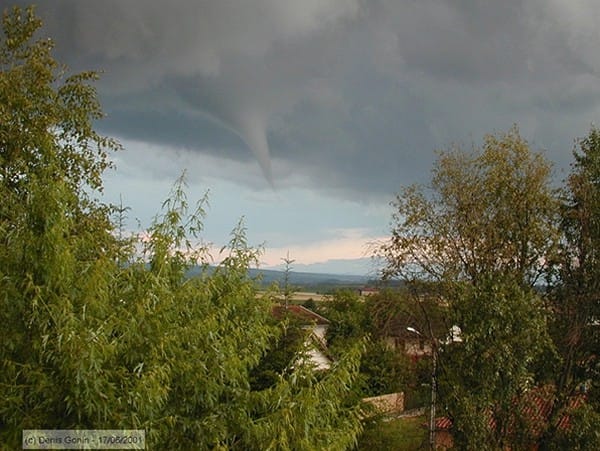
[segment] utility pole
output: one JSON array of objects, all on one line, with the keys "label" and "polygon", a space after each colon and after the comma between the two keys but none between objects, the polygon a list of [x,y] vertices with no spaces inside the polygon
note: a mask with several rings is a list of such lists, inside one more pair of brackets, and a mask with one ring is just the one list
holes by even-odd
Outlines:
[{"label": "utility pole", "polygon": [[436,448],[435,438],[436,430],[435,418],[436,416],[436,406],[437,384],[437,347],[435,343],[435,339],[432,338],[431,347],[432,345],[432,363],[431,386],[431,398],[430,411],[429,438],[430,450],[435,450]]},{"label": "utility pole", "polygon": [[[430,408],[429,423],[429,446],[430,450],[435,451],[436,447],[435,439],[436,429],[435,419],[436,415],[436,406],[437,384],[437,345],[436,340],[433,336],[430,338],[431,344],[432,359],[431,380],[430,384],[431,388]],[[412,327],[405,328],[410,332],[414,333],[424,338],[424,335],[419,331]]]}]

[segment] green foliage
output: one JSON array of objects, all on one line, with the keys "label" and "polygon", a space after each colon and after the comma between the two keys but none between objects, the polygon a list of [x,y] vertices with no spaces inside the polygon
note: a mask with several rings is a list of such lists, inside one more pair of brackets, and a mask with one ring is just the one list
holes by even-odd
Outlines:
[{"label": "green foliage", "polygon": [[378,396],[379,395],[404,391],[413,381],[414,370],[412,362],[403,354],[389,348],[384,342],[378,340],[369,342],[360,364],[360,374],[358,379],[359,391],[362,397]]},{"label": "green foliage", "polygon": [[[392,239],[379,250],[387,264],[383,274],[389,277],[399,277],[427,288],[424,293],[433,289],[438,305],[447,305],[445,333],[434,332],[434,321],[428,320],[427,335],[437,344],[440,379],[440,398],[454,422],[455,441],[461,449],[520,448],[529,438],[519,433],[520,420],[510,416],[516,398],[528,388],[537,385],[536,372],[542,367],[541,358],[553,355],[553,347],[548,337],[545,314],[540,299],[532,288],[548,270],[558,243],[558,198],[550,183],[550,164],[539,154],[533,153],[515,127],[506,133],[486,136],[483,145],[468,152],[457,148],[439,153],[429,188],[410,186],[401,191],[394,203]],[[452,326],[460,327],[462,343],[446,342]],[[496,424],[490,427],[490,417]]]},{"label": "green foliage", "polygon": [[[366,299],[367,314],[370,319],[374,350],[380,357],[380,363],[370,362],[362,371],[362,373],[369,374],[369,386],[373,388],[384,384],[387,388],[387,392],[404,391],[406,408],[422,407],[430,397],[431,365],[431,357],[426,355],[414,360],[407,356],[404,349],[391,350],[385,342],[388,337],[403,338],[420,338],[425,344],[431,341],[431,337],[446,337],[450,328],[448,309],[442,302],[439,284],[421,283],[412,282],[399,289],[384,289]],[[408,330],[409,327],[424,333],[422,337]],[[378,394],[386,393],[377,389]]]},{"label": "green foliage", "polygon": [[372,321],[371,301],[362,300],[356,292],[349,290],[340,290],[334,294],[333,298],[322,307],[321,313],[331,321],[327,331],[327,340],[330,350],[335,354],[343,354],[347,348],[357,341],[366,337],[370,337],[366,344],[366,349],[360,364],[360,373],[354,389],[358,397],[368,397],[401,391],[409,385],[414,385],[413,376],[413,365],[405,355],[389,348],[384,342],[382,337],[377,334]]},{"label": "green foliage", "polygon": [[310,310],[315,311],[316,311],[318,307],[316,302],[311,298],[308,299],[308,300],[303,303],[303,306]]},{"label": "green foliage", "polygon": [[318,378],[310,368],[300,368],[293,374],[274,387],[252,394],[254,414],[257,418],[240,444],[239,449],[257,450],[274,449],[311,450],[317,449],[340,450],[353,447],[362,428],[360,421],[361,411],[358,405],[347,405],[347,395],[353,385],[361,355],[364,351],[364,343],[360,341],[355,343],[341,359],[337,360],[331,370]]},{"label": "green foliage", "polygon": [[[98,361],[112,358],[111,342],[100,351],[105,319],[110,313],[110,274],[117,269],[113,258],[117,248],[107,216],[109,209],[90,200],[87,191],[100,188],[101,173],[109,165],[107,153],[118,148],[118,144],[93,132],[92,123],[102,115],[94,90],[88,83],[96,77],[91,72],[64,79],[51,55],[52,43],[48,40],[33,41],[33,36],[40,25],[31,8],[26,11],[16,8],[3,15],[3,32],[0,43],[0,221],[0,331],[4,339],[0,352],[0,430],[14,441],[22,428],[32,428],[44,424],[52,426],[62,415],[66,425],[75,420],[85,422],[88,415],[106,416],[102,398],[112,388],[83,378],[98,371]],[[68,397],[54,387],[70,386],[73,390]],[[85,407],[76,411],[81,398],[91,394]]]},{"label": "green foliage", "polygon": [[[600,395],[598,357],[600,349],[600,329],[597,324],[600,313],[598,294],[600,287],[600,132],[593,127],[586,137],[578,140],[574,155],[575,159],[562,196],[562,215],[561,230],[563,238],[560,244],[559,252],[553,262],[555,270],[549,277],[550,286],[549,303],[554,314],[550,323],[550,331],[562,360],[560,367],[556,371],[557,399],[552,414],[554,420],[559,416],[569,401],[569,397],[583,384],[589,386],[588,399],[597,411],[600,406]],[[544,441],[561,440],[561,432],[552,427],[545,434]]]},{"label": "green foliage", "polygon": [[545,269],[545,258],[555,245],[557,204],[554,193],[550,186],[550,165],[541,155],[532,152],[515,127],[505,134],[487,135],[481,148],[469,152],[456,148],[441,153],[434,167],[432,181],[428,188],[416,185],[402,189],[392,204],[395,209],[392,220],[392,236],[390,241],[381,247],[379,253],[387,263],[383,274],[388,277],[399,276],[406,280],[468,280],[475,283],[480,276],[495,273],[511,274],[529,284],[535,283]]},{"label": "green foliage", "polygon": [[251,387],[255,390],[261,390],[275,385],[284,374],[291,372],[294,364],[298,359],[299,355],[303,352],[308,333],[302,326],[299,320],[290,315],[285,321],[271,320],[272,324],[280,331],[281,334],[278,340],[272,340],[270,347],[264,355],[257,366],[251,372]]},{"label": "green foliage", "polygon": [[414,450],[423,449],[427,439],[427,433],[426,428],[422,426],[426,421],[425,417],[419,416],[419,417],[392,419],[375,418],[367,422],[365,429],[358,442],[357,450],[366,450],[370,451],[377,450],[414,451]]},{"label": "green foliage", "polygon": [[85,72],[64,78],[64,70],[52,57],[53,42],[49,39],[32,40],[41,23],[31,7],[25,11],[16,8],[3,14],[3,33],[0,39],[0,174],[4,185],[8,185],[14,194],[24,196],[27,192],[27,186],[34,174],[40,175],[49,171],[57,175],[70,189],[79,190],[86,186],[96,189],[101,187],[101,173],[110,165],[107,153],[120,147],[115,141],[97,134],[93,128],[93,122],[103,116],[94,87],[89,83],[98,77],[92,72]]},{"label": "green foliage", "polygon": [[461,342],[446,346],[442,352],[440,375],[440,392],[454,421],[453,431],[455,442],[461,449],[500,449],[508,445],[520,448],[533,439],[518,428],[520,424],[526,424],[528,413],[524,413],[517,408],[518,400],[523,393],[535,387],[534,370],[538,359],[552,346],[546,330],[545,315],[541,303],[534,291],[520,287],[516,281],[497,279],[488,280],[477,287],[467,286],[454,303],[455,322],[461,325]]},{"label": "green foliage", "polygon": [[282,259],[285,264],[283,284],[283,299],[286,306],[291,302],[292,295],[294,290],[290,283],[290,276],[292,269],[292,265],[295,260],[291,259],[289,255],[289,250],[285,258]]},{"label": "green foliage", "polygon": [[329,348],[335,353],[339,350],[343,350],[348,344],[369,334],[370,332],[370,323],[365,304],[356,292],[351,290],[337,290],[333,296],[331,301],[329,301],[322,306],[321,312],[331,323],[328,328],[326,337]]},{"label": "green foliage", "polygon": [[558,431],[554,440],[547,449],[553,451],[569,450],[578,451],[591,451],[600,449],[600,414],[590,406],[585,405],[570,413],[569,428]]},{"label": "green foliage", "polygon": [[147,233],[125,240],[114,236],[122,232],[109,221],[113,209],[92,200],[89,194],[100,188],[102,171],[109,166],[108,153],[119,145],[96,134],[91,125],[102,115],[91,82],[93,74],[74,75],[62,81],[62,71],[51,55],[52,43],[48,40],[32,40],[41,23],[31,10],[14,9],[4,15],[0,59],[0,262],[0,442],[11,448],[19,448],[22,429],[145,429],[151,449],[333,449],[346,449],[353,445],[361,428],[358,407],[348,402],[364,345],[358,341],[323,378],[317,378],[311,369],[300,363],[264,390],[252,390],[251,372],[280,337],[279,328],[271,323],[271,300],[257,296],[255,284],[248,276],[248,269],[256,263],[260,251],[247,244],[243,222],[235,226],[219,267],[212,271],[204,264],[197,278],[186,277],[193,265],[210,261],[205,249],[196,242],[201,231],[205,198],[191,209],[185,196],[184,179],[179,180]]},{"label": "green foliage", "polygon": [[561,385],[568,391],[587,379],[596,380],[598,375],[595,371],[595,362],[600,346],[600,329],[593,324],[600,316],[600,306],[597,299],[597,294],[600,289],[600,131],[592,127],[588,136],[578,141],[578,151],[574,151],[575,161],[564,192],[562,230],[564,235],[560,256],[556,261],[557,269],[553,283],[551,299],[557,312],[553,326],[555,338],[565,362]]}]

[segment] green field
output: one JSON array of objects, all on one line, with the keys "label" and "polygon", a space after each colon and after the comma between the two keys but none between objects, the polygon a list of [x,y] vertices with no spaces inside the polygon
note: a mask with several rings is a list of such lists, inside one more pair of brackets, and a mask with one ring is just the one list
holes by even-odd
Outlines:
[{"label": "green field", "polygon": [[402,418],[390,420],[381,420],[368,423],[365,427],[365,430],[359,439],[357,450],[380,451],[392,450],[399,451],[407,451],[412,450],[427,449],[427,429],[422,425],[427,422],[424,416],[418,416],[419,417]]}]

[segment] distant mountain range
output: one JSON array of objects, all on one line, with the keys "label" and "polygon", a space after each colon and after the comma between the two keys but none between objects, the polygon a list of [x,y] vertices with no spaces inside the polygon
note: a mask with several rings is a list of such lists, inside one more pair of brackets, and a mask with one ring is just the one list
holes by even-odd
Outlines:
[{"label": "distant mountain range", "polygon": [[[288,283],[296,290],[320,292],[321,293],[333,291],[340,288],[358,288],[367,285],[372,285],[377,282],[367,276],[354,275],[334,274],[291,271],[289,275],[289,279]],[[259,282],[261,286],[267,287],[275,283],[282,285],[286,274],[282,271],[269,269],[249,269],[249,276]],[[190,269],[187,274],[189,278],[199,275],[202,271],[200,267],[195,267]],[[213,268],[211,267],[207,270],[210,272]]]},{"label": "distant mountain range", "polygon": [[[338,275],[355,275],[373,278],[377,278],[377,269],[375,261],[371,258],[361,258],[357,259],[334,259],[316,263],[308,264],[292,263],[291,268],[293,272],[298,272],[315,274]],[[285,267],[284,263],[276,266],[265,267],[269,270],[283,271]]]},{"label": "distant mountain range", "polygon": [[[311,287],[324,285],[341,286],[347,286],[351,285],[361,286],[369,283],[370,277],[355,275],[331,274],[291,271],[289,275],[289,283],[294,286]],[[259,278],[262,285],[269,285],[276,282],[282,283],[285,275],[283,271],[266,269],[250,269],[250,276],[253,278]]]}]

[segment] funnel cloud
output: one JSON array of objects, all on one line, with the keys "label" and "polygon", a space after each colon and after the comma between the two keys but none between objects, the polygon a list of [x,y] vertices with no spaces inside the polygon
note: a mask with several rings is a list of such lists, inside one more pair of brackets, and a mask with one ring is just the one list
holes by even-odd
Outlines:
[{"label": "funnel cloud", "polygon": [[[37,9],[45,24],[44,32],[56,40],[58,57],[74,70],[93,69],[104,71],[98,88],[109,119],[101,125],[106,133],[171,149],[184,149],[202,155],[259,166],[267,183],[281,187],[302,183],[336,196],[367,199],[391,195],[400,185],[426,179],[436,149],[455,143],[477,142],[484,133],[506,129],[516,122],[525,137],[561,167],[568,167],[573,138],[583,135],[600,114],[600,45],[599,13],[594,0],[563,1],[513,0],[492,3],[479,1],[311,0],[290,3],[277,0],[171,0],[104,0],[40,0]],[[247,180],[232,172],[230,180]]]}]

